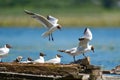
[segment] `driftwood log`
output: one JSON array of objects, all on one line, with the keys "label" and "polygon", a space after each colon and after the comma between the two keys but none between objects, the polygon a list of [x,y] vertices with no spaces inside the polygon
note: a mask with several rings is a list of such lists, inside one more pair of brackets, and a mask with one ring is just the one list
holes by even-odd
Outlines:
[{"label": "driftwood log", "polygon": [[87,58],[81,59],[75,62],[76,63],[66,64],[34,64],[12,63],[13,62],[9,63],[0,63],[0,80],[2,79],[3,80],[34,80],[32,79],[37,80],[98,80],[102,79],[102,73],[100,67],[92,65],[90,65],[90,59],[88,56]]}]

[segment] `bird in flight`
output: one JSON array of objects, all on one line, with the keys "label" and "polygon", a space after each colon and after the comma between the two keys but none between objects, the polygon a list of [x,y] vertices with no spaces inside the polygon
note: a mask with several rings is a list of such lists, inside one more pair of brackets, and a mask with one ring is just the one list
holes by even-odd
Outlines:
[{"label": "bird in flight", "polygon": [[49,15],[46,17],[42,16],[42,15],[31,12],[27,10],[24,10],[25,13],[31,15],[32,17],[33,18],[34,18],[40,22],[44,27],[48,29],[47,31],[42,34],[42,37],[49,37],[49,42],[50,40],[54,41],[53,34],[52,33],[58,29],[61,30],[61,25],[57,23],[58,21],[58,19],[54,17]]}]

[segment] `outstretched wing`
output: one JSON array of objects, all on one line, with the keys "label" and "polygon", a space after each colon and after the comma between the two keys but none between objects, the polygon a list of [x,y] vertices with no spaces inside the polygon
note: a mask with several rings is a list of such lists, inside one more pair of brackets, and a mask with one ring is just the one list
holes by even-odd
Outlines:
[{"label": "outstretched wing", "polygon": [[89,40],[92,40],[92,34],[89,28],[85,28],[84,32],[84,36],[81,38],[85,38]]},{"label": "outstretched wing", "polygon": [[82,39],[78,39],[80,40],[79,45],[79,46],[83,46],[81,47],[86,48],[89,44],[89,40],[84,38],[80,38]]},{"label": "outstretched wing", "polygon": [[48,15],[47,18],[52,24],[57,24],[58,20],[58,19],[52,16]]},{"label": "outstretched wing", "polygon": [[48,19],[43,16],[39,14],[34,13],[27,10],[24,10],[25,13],[31,15],[32,17],[33,18],[34,18],[43,24],[45,27],[50,28],[54,25],[48,20]]},{"label": "outstretched wing", "polygon": [[92,34],[89,28],[85,28],[84,32],[84,36],[78,39],[80,40],[79,45],[79,46],[86,47],[89,45],[89,41],[92,40]]}]

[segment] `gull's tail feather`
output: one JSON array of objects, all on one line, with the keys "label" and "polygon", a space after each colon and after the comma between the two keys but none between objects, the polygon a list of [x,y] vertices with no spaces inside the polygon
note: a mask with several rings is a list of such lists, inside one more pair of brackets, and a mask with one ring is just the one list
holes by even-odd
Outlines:
[{"label": "gull's tail feather", "polygon": [[65,50],[57,50],[60,52],[65,52]]},{"label": "gull's tail feather", "polygon": [[34,13],[27,10],[24,10],[25,13],[30,15],[34,15]]},{"label": "gull's tail feather", "polygon": [[50,35],[50,32],[44,32],[42,35],[42,37],[46,37]]}]

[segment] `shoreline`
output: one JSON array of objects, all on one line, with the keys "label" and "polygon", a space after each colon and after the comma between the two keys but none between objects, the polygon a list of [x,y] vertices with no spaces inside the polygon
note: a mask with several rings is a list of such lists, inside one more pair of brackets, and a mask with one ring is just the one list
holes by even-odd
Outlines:
[{"label": "shoreline", "polygon": [[[57,15],[58,20],[59,18],[59,21],[57,22],[63,26],[74,26],[78,27],[81,26],[85,26],[100,27],[104,26],[108,27],[112,27],[112,26],[116,27],[120,27],[120,21],[119,14],[113,13],[115,14],[104,14],[106,15],[102,14],[104,15],[101,14],[96,16],[94,15],[86,15],[88,14],[84,15],[78,15],[72,14],[76,16]],[[42,26],[42,24],[41,24],[37,21],[36,20],[31,18],[30,16],[24,15],[19,15],[15,16],[11,15],[0,15],[0,26]]]}]

